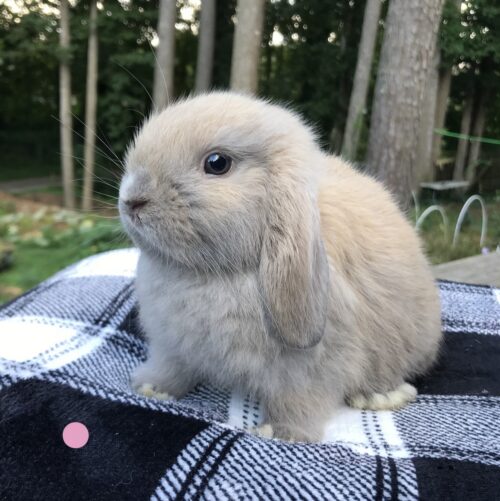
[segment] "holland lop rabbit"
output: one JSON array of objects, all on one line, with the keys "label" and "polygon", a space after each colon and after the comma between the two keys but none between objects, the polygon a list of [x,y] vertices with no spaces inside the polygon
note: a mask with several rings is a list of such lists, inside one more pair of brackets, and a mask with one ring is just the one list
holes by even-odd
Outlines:
[{"label": "holland lop rabbit", "polygon": [[426,371],[436,358],[441,340],[439,296],[416,234],[382,185],[335,157],[321,151],[312,132],[296,114],[275,105],[240,94],[216,92],[180,101],[148,119],[127,151],[125,172],[120,189],[119,207],[124,227],[141,251],[136,281],[141,323],[149,343],[149,359],[134,372],[131,383],[138,392],[179,398],[201,381],[224,387],[238,387],[262,399],[275,437],[300,441],[320,441],[325,424],[343,402],[363,409],[395,409],[416,398],[416,389],[404,381]]}]

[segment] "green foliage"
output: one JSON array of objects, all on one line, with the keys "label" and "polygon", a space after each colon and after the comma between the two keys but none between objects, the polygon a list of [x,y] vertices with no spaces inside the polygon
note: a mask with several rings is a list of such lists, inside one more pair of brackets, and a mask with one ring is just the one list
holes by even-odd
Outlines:
[{"label": "green foliage", "polygon": [[[89,7],[88,0],[71,1],[71,50],[60,51],[58,35],[58,0],[23,0],[21,13],[0,0],[0,160],[2,179],[41,176],[59,172],[58,76],[59,62],[64,59],[71,62],[75,138],[76,178],[82,179],[81,159],[84,130],[85,86]],[[366,0],[267,0],[262,46],[259,93],[290,105],[303,113],[316,128],[324,145],[338,149],[347,112]],[[158,14],[158,0],[103,1],[98,14],[99,58],[98,102],[97,190],[113,196],[119,171],[115,155],[121,157],[135,130],[150,112],[154,62],[153,43]],[[14,248],[14,267],[0,274],[0,300],[34,285],[62,267],[93,253],[128,245],[117,221],[59,211],[44,211],[33,214],[17,214],[13,208],[0,206],[0,241]],[[500,80],[500,0],[464,0],[460,11],[455,0],[447,0],[440,35],[443,66],[455,68],[447,124],[451,130],[459,130],[463,96],[473,90],[498,87]],[[477,211],[473,209],[457,248],[444,241],[439,223],[430,220],[421,230],[428,252],[435,263],[479,253],[479,223]],[[179,97],[193,90],[195,77],[199,12],[191,19],[179,19],[176,40],[175,93]],[[217,14],[213,88],[229,87],[236,0],[217,0]],[[485,135],[500,138],[500,99],[498,93],[492,93]],[[500,207],[498,201],[490,203],[490,232],[487,245],[493,248],[500,242]],[[500,153],[493,148],[483,148],[498,166]],[[447,206],[453,222],[460,208],[452,204]],[[177,0],[178,12],[186,5],[187,0]],[[363,119],[362,137],[366,139],[367,125]],[[381,28],[378,34],[378,48],[384,33]],[[448,148],[454,150],[456,143],[448,141]],[[278,41],[274,32],[281,33],[282,41]],[[377,67],[378,49],[373,64]],[[2,292],[4,286],[14,289]]]},{"label": "green foliage", "polygon": [[56,32],[57,22],[53,16],[42,14],[39,3],[26,3],[28,11],[21,17],[11,13],[5,3],[0,6],[0,93],[0,130],[27,126],[32,129],[46,127],[51,114],[57,114],[57,105],[58,86],[57,76],[58,60],[56,51],[58,36]]},{"label": "green foliage", "polygon": [[[98,105],[98,122],[101,135],[109,141],[111,147],[118,155],[122,154],[133,133],[134,128],[151,109],[151,102],[148,93],[152,87],[154,56],[150,45],[157,21],[157,3],[146,0],[136,1],[123,5],[119,2],[105,2],[105,11],[100,11],[98,17],[99,58]],[[86,51],[87,22],[84,30],[80,31],[79,45]],[[82,74],[80,94],[83,106],[84,86],[85,78]],[[87,15],[81,14],[82,19],[86,19]]]},{"label": "green foliage", "polygon": [[[89,3],[83,0],[75,2],[70,10],[71,34],[71,52],[63,53],[59,47],[57,9],[48,10],[47,5],[57,6],[58,2],[45,2],[33,0],[24,2],[27,11],[22,15],[14,14],[5,3],[0,6],[0,94],[9,98],[0,100],[0,139],[5,146],[0,153],[0,162],[7,164],[16,163],[30,150],[36,149],[36,158],[31,158],[32,166],[51,163],[57,166],[59,162],[58,83],[58,66],[61,58],[69,58],[71,62],[74,123],[77,156],[85,132],[83,124],[84,116]],[[158,13],[158,2],[151,0],[133,0],[129,2],[104,2],[104,9],[98,12],[99,59],[98,102],[98,134],[100,138],[97,145],[105,155],[114,157],[109,148],[121,157],[136,128],[150,112],[154,61],[154,50],[151,45],[154,36]],[[176,32],[176,94],[181,95],[190,91],[194,83],[197,40],[189,22],[183,22],[183,29]],[[116,169],[113,163],[105,160],[108,168]]]},{"label": "green foliage", "polygon": [[[327,2],[320,0],[311,0],[292,3],[282,0],[267,3],[266,22],[264,37],[264,57],[261,75],[261,88],[266,94],[283,101],[292,102],[317,128],[325,145],[330,142],[330,133],[333,128],[343,129],[347,111],[364,11],[364,1],[338,2]],[[283,45],[272,46],[272,35],[275,30],[283,34]]]},{"label": "green foliage", "polygon": [[[20,165],[24,168],[53,165],[56,169],[40,169],[40,175],[57,170],[59,161],[58,86],[58,63],[63,58],[70,58],[73,82],[73,107],[76,144],[75,155],[80,158],[84,133],[85,81],[89,1],[83,0],[71,1],[71,51],[65,55],[59,48],[57,1],[25,0],[23,13],[17,14],[4,1],[0,6],[0,105],[0,162],[4,165]],[[262,50],[259,93],[290,104],[301,112],[317,129],[323,144],[338,149],[346,118],[366,0],[333,1],[315,0],[267,0]],[[112,170],[118,170],[105,156],[113,156],[108,147],[121,157],[134,132],[151,110],[154,56],[150,43],[154,40],[158,14],[158,0],[105,1],[98,15],[99,59],[98,103],[98,146],[103,152],[99,161]],[[467,0],[462,3],[462,13],[456,7],[457,0],[449,0],[445,8],[440,38],[444,66],[454,65],[454,76],[447,126],[453,130],[459,129],[461,106],[464,95],[471,91],[471,82],[498,86],[500,49],[500,5],[498,0]],[[179,18],[176,41],[175,94],[180,97],[193,90],[196,66],[198,10],[192,20]],[[218,0],[213,84],[214,88],[226,88],[229,84],[236,0]],[[495,92],[489,111],[485,135],[500,137],[500,99]],[[369,100],[362,131],[362,144],[366,139],[371,104]],[[282,44],[272,43],[275,30],[283,36]],[[176,0],[179,14],[189,0]],[[380,28],[378,48],[384,34]],[[449,141],[448,145],[452,150],[457,145]]]},{"label": "green foliage", "polygon": [[442,26],[440,33],[440,44],[445,63],[450,64],[466,63],[465,68],[469,65],[478,66],[483,59],[493,59],[496,63],[500,62],[500,5],[498,1],[484,0],[468,0],[462,3],[462,9],[457,9],[456,0],[448,0],[444,7]]},{"label": "green foliage", "polygon": [[[460,131],[460,123],[463,101],[465,96],[475,92],[476,96],[484,92],[489,92],[495,96],[488,108],[488,114],[484,135],[491,137],[500,137],[500,101],[495,90],[500,85],[500,2],[496,0],[467,0],[461,3],[461,9],[457,8],[457,0],[448,0],[445,5],[440,33],[440,45],[442,57],[442,65],[446,67],[453,66],[455,75],[453,80],[450,110],[446,125],[452,130]],[[446,141],[450,150],[455,151],[456,147],[456,141]]]},{"label": "green foliage", "polygon": [[90,255],[108,250],[131,246],[122,229],[118,220],[80,214],[63,210],[41,209],[34,213],[17,212],[14,206],[3,203],[0,207],[0,248],[7,245],[13,248],[13,266],[5,271],[0,272],[0,302],[20,293],[47,278],[60,269]]},{"label": "green foliage", "polygon": [[27,166],[34,163],[43,166],[41,176],[59,170],[58,141],[58,125],[56,120],[50,117],[58,114],[58,53],[56,49],[58,44],[57,21],[53,15],[42,13],[40,1],[25,1],[26,12],[21,16],[13,13],[4,2],[0,6],[0,97],[0,163],[2,167],[2,180],[13,177],[7,171],[13,168],[22,177],[23,173],[30,170]]},{"label": "green foliage", "polygon": [[76,252],[80,252],[81,248],[90,248],[94,252],[115,248],[124,235],[118,220],[114,218],[108,219],[71,212],[63,210],[58,211],[42,209],[33,214],[9,211],[4,208],[0,217],[0,238],[5,241],[18,246],[44,248],[70,247]]}]

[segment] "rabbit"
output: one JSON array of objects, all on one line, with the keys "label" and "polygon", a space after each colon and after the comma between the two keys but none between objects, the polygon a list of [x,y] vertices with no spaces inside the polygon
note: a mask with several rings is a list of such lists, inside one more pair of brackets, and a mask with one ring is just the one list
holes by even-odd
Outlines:
[{"label": "rabbit", "polygon": [[119,196],[119,209],[124,228],[140,250],[136,281],[140,322],[148,343],[148,358],[132,375],[132,385],[139,393],[160,398],[180,398],[201,382],[247,392],[261,400],[266,413],[266,433],[286,441],[321,442],[326,423],[344,403],[360,409],[398,409],[416,398],[416,389],[406,381],[427,371],[437,358],[442,337],[439,295],[417,235],[384,186],[340,159],[322,151],[312,129],[296,113],[273,103],[237,93],[219,91],[182,99],[146,120],[127,151]]}]

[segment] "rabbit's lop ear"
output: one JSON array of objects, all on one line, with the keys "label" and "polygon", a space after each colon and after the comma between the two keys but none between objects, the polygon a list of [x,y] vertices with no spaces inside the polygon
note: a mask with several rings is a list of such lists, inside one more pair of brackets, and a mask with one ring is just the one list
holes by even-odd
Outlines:
[{"label": "rabbit's lop ear", "polygon": [[259,271],[259,279],[264,302],[264,309],[270,334],[275,336],[287,346],[293,348],[310,348],[319,343],[323,335],[325,327],[329,292],[329,272],[326,254],[320,232],[319,210],[314,196],[308,192],[303,179],[277,179],[270,182],[267,212],[267,226],[264,233]]}]

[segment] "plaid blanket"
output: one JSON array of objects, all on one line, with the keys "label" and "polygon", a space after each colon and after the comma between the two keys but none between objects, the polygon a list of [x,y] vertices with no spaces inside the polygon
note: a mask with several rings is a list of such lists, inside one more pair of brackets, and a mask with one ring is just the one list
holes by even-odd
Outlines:
[{"label": "plaid blanket", "polygon": [[[500,483],[500,290],[441,281],[445,344],[440,362],[431,374],[416,383],[420,392],[417,401],[396,412],[359,411],[345,407],[333,418],[321,444],[295,444],[257,437],[245,431],[261,423],[262,410],[258,403],[247,396],[203,385],[175,403],[137,396],[129,386],[130,373],[146,357],[146,345],[138,329],[133,279],[137,256],[136,250],[121,250],[95,256],[68,268],[0,310],[0,500],[246,499],[499,499]],[[66,446],[61,436],[65,426],[73,421],[84,423],[91,434],[87,444],[78,450]]]}]

